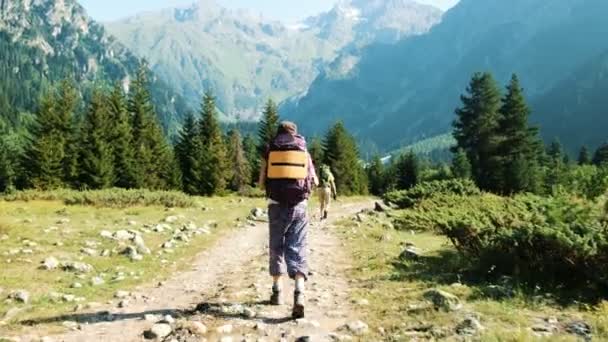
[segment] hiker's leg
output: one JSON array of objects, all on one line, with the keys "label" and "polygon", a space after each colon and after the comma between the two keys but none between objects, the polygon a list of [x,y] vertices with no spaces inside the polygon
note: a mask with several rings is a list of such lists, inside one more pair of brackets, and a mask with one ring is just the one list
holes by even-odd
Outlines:
[{"label": "hiker's leg", "polygon": [[273,204],[269,206],[269,272],[273,279],[272,294],[270,298],[270,303],[273,305],[280,305],[283,303],[281,294],[282,286],[282,276],[285,272],[284,271],[285,264],[284,259],[284,241],[285,221],[281,206]]},{"label": "hiker's leg", "polygon": [[324,188],[319,188],[317,191],[317,193],[319,201],[320,217],[322,221],[323,217],[325,209],[325,205]]},{"label": "hiker's leg", "polygon": [[308,227],[307,206],[307,202],[305,201],[293,208],[290,217],[291,219],[285,235],[285,255],[288,274],[294,280],[297,274],[302,274],[305,278],[308,273],[308,257],[307,253],[308,237]]},{"label": "hiker's leg", "polygon": [[285,262],[284,258],[285,252],[285,221],[281,211],[283,208],[279,205],[272,204],[269,207],[269,271],[273,279],[278,277],[280,281],[280,276],[284,274]]}]

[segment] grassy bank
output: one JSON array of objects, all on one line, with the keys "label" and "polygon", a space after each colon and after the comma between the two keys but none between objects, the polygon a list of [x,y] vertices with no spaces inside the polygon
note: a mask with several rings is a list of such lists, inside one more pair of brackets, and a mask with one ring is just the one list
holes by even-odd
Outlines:
[{"label": "grassy bank", "polygon": [[[498,281],[484,281],[469,272],[473,265],[458,253],[447,238],[431,232],[417,232],[393,229],[388,223],[392,221],[383,214],[368,214],[361,218],[342,222],[336,227],[353,257],[353,268],[350,274],[353,284],[353,301],[370,325],[373,334],[367,338],[390,341],[433,340],[458,341],[463,340],[496,341],[584,341],[582,334],[577,335],[574,329],[589,326],[594,340],[608,340],[608,302],[590,302],[578,301],[562,294],[538,287],[532,290],[519,286],[508,278]],[[438,310],[428,301],[424,299],[424,294],[430,289],[438,289],[457,296],[462,304],[462,308],[455,311]],[[466,322],[468,317],[474,317],[483,327],[467,333]],[[407,256],[399,258],[406,245],[413,246],[419,257]],[[398,217],[404,211],[392,213]]]},{"label": "grassy bank", "polygon": [[[224,198],[196,198],[184,197],[189,204],[179,208],[171,208],[157,199],[174,198],[165,194],[144,194],[139,201],[126,202],[121,194],[114,194],[110,202],[106,202],[109,193],[95,195],[98,201],[66,205],[66,198],[77,196],[88,196],[71,192],[67,195],[36,194],[20,195],[7,201],[0,200],[0,324],[0,330],[17,332],[25,328],[18,322],[39,317],[46,317],[71,312],[76,306],[85,307],[109,301],[117,290],[128,291],[142,284],[153,284],[188,266],[195,256],[223,235],[237,228],[237,219],[244,219],[252,208],[263,205],[263,200]],[[109,233],[113,234],[118,231],[137,231],[151,253],[140,252],[141,260],[137,261],[122,253],[132,242],[105,236]],[[54,256],[60,263],[66,261],[86,263],[92,267],[91,272],[81,273],[64,271],[61,265],[51,270],[40,269],[41,261]],[[4,299],[16,290],[25,290],[31,295],[27,304]],[[174,246],[162,249],[162,244],[172,239]],[[128,194],[128,198],[135,199],[138,194]],[[104,284],[94,285],[100,278]]]}]

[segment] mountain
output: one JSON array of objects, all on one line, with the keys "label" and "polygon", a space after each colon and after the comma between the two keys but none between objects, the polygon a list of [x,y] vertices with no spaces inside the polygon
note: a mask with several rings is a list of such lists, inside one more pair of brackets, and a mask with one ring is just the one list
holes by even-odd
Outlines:
[{"label": "mountain", "polygon": [[[0,81],[0,116],[6,121],[15,122],[19,121],[21,113],[35,110],[38,100],[51,84],[67,77],[73,79],[83,97],[87,97],[93,85],[108,86],[120,81],[127,90],[130,80],[142,63],[140,59],[107,33],[102,25],[90,19],[83,8],[75,0],[0,0]],[[181,122],[181,118],[189,109],[185,102],[169,87],[153,75],[150,75],[151,91],[161,120],[167,132],[174,132]]]},{"label": "mountain", "polygon": [[558,137],[574,156],[583,145],[594,148],[608,140],[608,74],[608,49],[602,53],[586,63],[548,92],[534,100],[533,105],[535,112],[534,118],[543,129],[546,140],[550,140]]},{"label": "mountain", "polygon": [[[338,119],[344,120],[348,128],[355,132],[360,140],[380,146],[382,150],[391,150],[423,138],[447,132],[454,117],[454,110],[459,104],[459,95],[463,93],[472,74],[477,71],[491,71],[503,85],[513,72],[519,74],[529,98],[534,100],[550,91],[590,60],[608,48],[606,37],[608,33],[605,17],[608,12],[608,2],[601,0],[463,0],[444,15],[443,20],[426,34],[405,39],[395,45],[373,44],[363,50],[360,60],[346,76],[338,77],[325,72],[317,77],[305,96],[290,99],[282,105],[281,113],[299,122],[304,130],[311,134],[321,133],[328,124]],[[306,120],[313,115],[316,120]]]},{"label": "mountain", "polygon": [[[359,49],[375,41],[394,42],[404,37],[425,32],[440,20],[442,11],[407,0],[361,0],[343,1],[327,12],[307,19],[296,25],[286,25],[277,21],[272,21],[243,10],[230,10],[220,6],[212,0],[201,0],[188,7],[141,14],[118,22],[107,23],[107,29],[121,41],[150,62],[153,70],[188,99],[191,105],[198,105],[203,89],[212,88],[218,97],[218,105],[226,118],[255,119],[262,104],[271,96],[278,101],[305,91],[321,70],[325,68],[340,70],[337,66],[355,63]],[[341,61],[335,67],[327,64],[339,56]]]}]

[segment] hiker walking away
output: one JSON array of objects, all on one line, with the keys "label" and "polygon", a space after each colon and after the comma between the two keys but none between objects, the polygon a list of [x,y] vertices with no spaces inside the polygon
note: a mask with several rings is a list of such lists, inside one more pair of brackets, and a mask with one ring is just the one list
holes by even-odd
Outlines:
[{"label": "hiker walking away", "polygon": [[318,192],[320,204],[320,210],[321,220],[328,219],[328,211],[330,208],[332,197],[335,201],[337,198],[337,194],[335,182],[335,178],[331,171],[330,167],[326,165],[322,165],[320,169],[320,184]]},{"label": "hiker walking away", "polygon": [[269,270],[273,280],[271,300],[272,305],[282,305],[282,277],[285,273],[285,268],[289,277],[295,280],[295,286],[292,316],[295,319],[303,318],[305,306],[304,289],[308,274],[307,245],[308,223],[307,208],[308,200],[314,186],[319,185],[312,160],[308,152],[305,139],[297,133],[297,126],[291,122],[282,122],[279,126],[277,135],[269,145],[263,159],[260,172],[260,187],[265,188],[269,202]]}]

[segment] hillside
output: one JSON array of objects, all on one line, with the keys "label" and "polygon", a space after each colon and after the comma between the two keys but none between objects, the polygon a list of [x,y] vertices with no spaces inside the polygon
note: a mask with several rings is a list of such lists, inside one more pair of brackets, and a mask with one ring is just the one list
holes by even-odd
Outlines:
[{"label": "hillside", "polygon": [[[394,46],[376,44],[365,49],[359,63],[346,77],[336,78],[324,73],[316,79],[306,95],[286,102],[282,107],[282,113],[300,122],[309,135],[321,132],[327,124],[340,118],[364,141],[372,141],[386,150],[400,147],[422,138],[443,133],[450,129],[454,110],[472,73],[485,70],[491,71],[502,84],[515,72],[519,74],[529,98],[533,99],[548,92],[583,65],[606,49],[605,37],[608,32],[604,17],[608,10],[608,3],[599,0],[583,1],[561,0],[552,1],[538,0],[517,0],[508,2],[496,0],[463,0],[444,15],[444,19],[427,34],[405,40]],[[315,115],[318,119],[312,121],[303,119]]]},{"label": "hillside", "polygon": [[[87,97],[92,85],[111,85],[117,82],[122,82],[124,88],[128,89],[131,78],[140,65],[140,59],[107,33],[102,25],[90,19],[82,7],[73,0],[54,1],[50,0],[27,1],[23,0],[3,1],[0,7],[0,96],[0,117],[15,124],[20,120],[20,113],[34,110],[41,95],[51,84],[67,77],[73,80],[78,85],[83,97]],[[188,108],[178,95],[152,74],[150,78],[153,98],[161,120],[166,130],[174,132]]]},{"label": "hillside", "polygon": [[288,25],[260,17],[246,11],[225,9],[211,0],[201,0],[189,7],[142,14],[122,21],[107,24],[107,29],[139,55],[148,59],[153,69],[160,77],[186,97],[191,105],[199,104],[202,90],[212,88],[217,93],[219,109],[225,114],[225,118],[256,119],[261,106],[269,96],[278,101],[305,91],[319,72],[340,55],[339,69],[356,63],[358,50],[370,43],[380,41],[393,43],[404,37],[425,32],[440,20],[442,12],[430,6],[421,5],[410,0],[381,0],[367,1],[357,0],[341,2],[328,12],[307,19],[296,25]]}]

